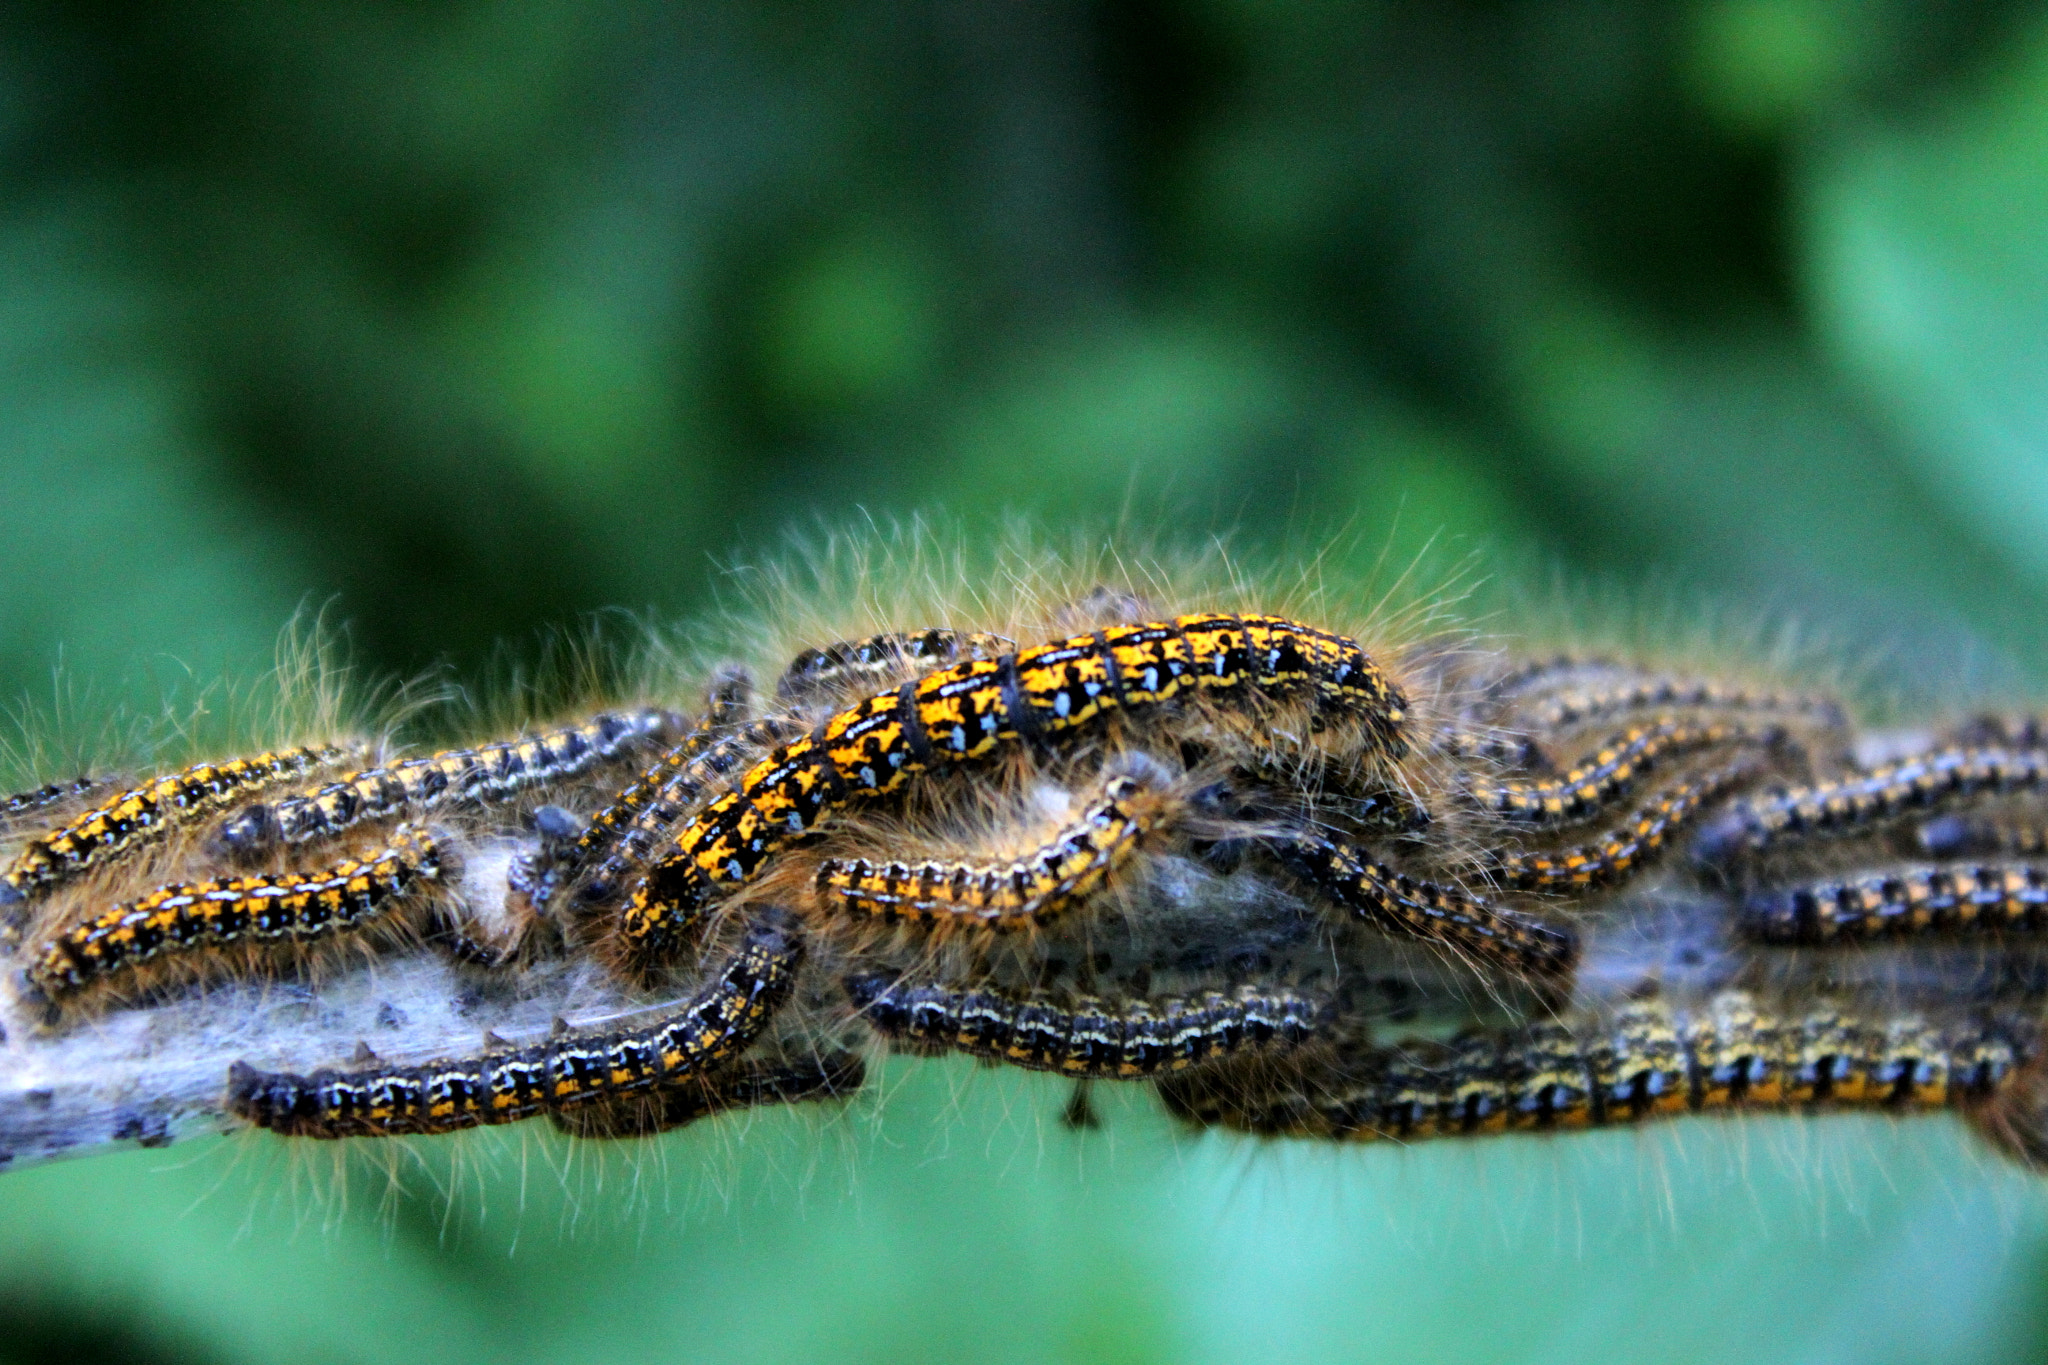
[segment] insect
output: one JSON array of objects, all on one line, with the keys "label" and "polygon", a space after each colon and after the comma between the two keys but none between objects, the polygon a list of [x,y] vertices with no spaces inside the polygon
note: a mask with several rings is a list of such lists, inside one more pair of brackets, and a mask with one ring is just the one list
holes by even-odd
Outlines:
[{"label": "insect", "polygon": [[[30,1056],[128,1013],[201,1009],[276,982],[350,1020],[406,1016],[392,998],[348,1014],[409,971],[497,1011],[481,1043],[393,1024],[377,1045],[300,1024],[273,1039],[246,1030],[197,1054],[178,1103],[289,1137],[421,1136],[543,1117],[578,1139],[635,1138],[736,1109],[846,1097],[878,1054],[954,1052],[1074,1079],[1157,1086],[1168,1112],[1193,1125],[1324,1140],[1568,1129],[1746,1107],[1957,1109],[1999,1148],[2031,1162],[2048,1156],[2041,1034],[2048,924],[2048,754],[2032,721],[1982,718],[1934,732],[1902,759],[1861,767],[1849,713],[1830,697],[1613,657],[1526,652],[1222,589],[1184,591],[1162,572],[1100,588],[1073,580],[1001,610],[959,608],[876,632],[798,636],[769,686],[735,663],[553,728],[316,780],[339,749],[285,750],[163,777],[20,840],[7,884],[15,933],[7,1026]],[[136,802],[179,814],[123,836]]]}]

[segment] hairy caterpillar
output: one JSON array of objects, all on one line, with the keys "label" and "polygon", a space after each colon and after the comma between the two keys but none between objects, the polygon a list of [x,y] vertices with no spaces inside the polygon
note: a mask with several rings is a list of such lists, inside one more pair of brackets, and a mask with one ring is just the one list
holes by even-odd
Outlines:
[{"label": "hairy caterpillar", "polygon": [[[1034,555],[985,595],[904,588],[855,614],[763,607],[782,630],[743,658],[651,675],[629,705],[608,697],[551,729],[409,758],[321,785],[307,779],[337,751],[290,749],[194,769],[135,788],[180,817],[143,821],[160,856],[135,860],[112,835],[64,852],[105,810],[17,839],[16,944],[0,987],[0,1150],[20,1160],[107,1143],[143,1102],[162,1134],[244,1124],[315,1137],[421,1135],[542,1116],[579,1138],[633,1137],[734,1109],[847,1095],[875,1051],[948,1049],[1085,1080],[1156,1084],[1181,1119],[1263,1134],[1336,1137],[1564,1128],[1750,1105],[1958,1107],[2002,1148],[2031,1160],[2045,1148],[2034,869],[1975,852],[2048,825],[2028,722],[1969,731],[1878,769],[1856,767],[1850,713],[1799,678],[1701,677],[1657,658],[1592,657],[1470,637],[1433,605],[1365,610],[1345,593],[1255,589],[1201,564]],[[1682,911],[1683,954],[1639,932],[1650,894]],[[436,915],[411,937],[373,931],[428,898]],[[1393,1020],[1370,986],[1394,977],[1418,1006]],[[261,774],[181,802],[197,773]],[[186,1041],[143,1053],[128,1025]],[[25,818],[56,789],[34,773]]]}]

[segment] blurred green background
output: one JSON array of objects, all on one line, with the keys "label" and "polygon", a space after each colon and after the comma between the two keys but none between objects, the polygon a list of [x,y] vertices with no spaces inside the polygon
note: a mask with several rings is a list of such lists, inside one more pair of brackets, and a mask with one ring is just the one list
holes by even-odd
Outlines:
[{"label": "blurred green background", "polygon": [[[293,609],[334,599],[369,670],[475,679],[598,607],[704,611],[724,565],[773,555],[786,526],[939,508],[979,526],[1010,510],[1304,550],[1337,535],[1356,568],[1443,537],[1523,573],[1790,613],[1853,647],[1859,667],[1944,688],[2026,685],[2048,662],[2048,15],[2034,5],[1867,0],[1375,4],[900,0],[871,4],[14,2],[0,9],[0,686],[31,709],[141,707],[224,668],[255,673]],[[1176,1137],[1137,1096],[1111,1096],[1104,1131],[1076,1137],[1051,1122],[1060,1096],[1027,1078],[936,1065],[890,1068],[886,1106],[693,1129],[632,1155],[572,1152],[540,1134],[507,1133],[348,1163],[217,1141],[0,1177],[0,1360],[1981,1360],[2048,1359],[2048,1189],[1981,1157],[1948,1125],[1763,1120],[1551,1141],[1322,1152]]]}]

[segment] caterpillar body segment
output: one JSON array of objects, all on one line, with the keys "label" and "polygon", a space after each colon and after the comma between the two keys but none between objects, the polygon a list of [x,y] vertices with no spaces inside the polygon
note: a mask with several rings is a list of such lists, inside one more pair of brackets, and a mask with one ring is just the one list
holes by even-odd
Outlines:
[{"label": "caterpillar body segment", "polygon": [[571,778],[658,740],[681,724],[674,712],[651,708],[628,712],[602,712],[576,724],[473,748],[454,749],[352,773],[311,793],[245,808],[221,826],[215,841],[229,856],[248,857],[279,845],[291,846],[332,837],[366,821],[427,812],[452,804],[484,805],[506,801],[534,787]]},{"label": "caterpillar body segment", "polygon": [[1429,1137],[1599,1126],[1687,1114],[1753,1108],[1868,1107],[1907,1113],[1948,1107],[1980,1109],[1994,1101],[2039,1049],[2039,1021],[1984,1017],[1939,1024],[1917,1014],[1860,1016],[1823,1001],[1787,1013],[1768,1010],[1746,992],[1728,990],[1690,1009],[1650,1000],[1626,1006],[1614,1015],[1468,1035],[1446,1044],[1422,1044],[1322,1058],[1296,1070],[1269,1068],[1264,1090],[1202,1073],[1163,1086],[1170,1110],[1190,1122],[1273,1136],[1411,1141]]},{"label": "caterpillar body segment", "polygon": [[774,855],[851,805],[895,793],[918,773],[981,762],[1010,744],[1041,742],[1100,723],[1102,718],[1173,702],[1249,703],[1254,697],[1304,695],[1319,716],[1343,717],[1363,724],[1377,753],[1390,761],[1406,751],[1400,732],[1407,701],[1354,641],[1280,617],[1197,615],[1111,628],[991,659],[969,659],[853,705],[828,719],[815,734],[784,744],[748,772],[739,787],[706,807],[679,836],[677,852],[655,866],[624,908],[617,935],[628,961],[654,964],[676,952],[708,902],[748,882]]},{"label": "caterpillar body segment", "polygon": [[1159,828],[1169,812],[1161,778],[1148,768],[1116,775],[1104,783],[1100,795],[1067,827],[1029,854],[1001,863],[878,861],[861,858],[831,858],[820,863],[816,888],[826,907],[932,928],[941,925],[974,926],[1003,932],[1038,926],[1097,892],[1119,869],[1128,865],[1145,837]]},{"label": "caterpillar body segment", "polygon": [[149,964],[242,946],[303,948],[365,928],[394,914],[406,901],[441,878],[446,860],[441,846],[429,831],[409,825],[398,828],[386,846],[364,857],[345,859],[311,874],[266,874],[169,886],[64,930],[35,950],[25,973],[28,983],[48,1001],[58,1004],[95,985],[117,982]]},{"label": "caterpillar body segment", "polygon": [[439,1133],[502,1123],[648,1094],[696,1081],[731,1064],[758,1038],[792,989],[805,947],[795,916],[772,906],[755,914],[741,941],[698,994],[680,1010],[647,1027],[594,1035],[564,1034],[525,1048],[417,1066],[371,1066],[299,1074],[263,1072],[238,1062],[229,1073],[229,1110],[259,1127],[287,1135],[321,1138]]},{"label": "caterpillar body segment", "polygon": [[1747,744],[1776,744],[1784,733],[1775,729],[1759,732],[1723,722],[1695,723],[1667,717],[1619,733],[1554,781],[1475,781],[1466,788],[1466,798],[1479,807],[1513,822],[1537,826],[1569,823],[1595,817],[1662,761],[1691,752]]},{"label": "caterpillar body segment", "polygon": [[866,1082],[866,1066],[858,1054],[840,1052],[792,1063],[741,1062],[730,1070],[654,1089],[646,1095],[548,1110],[548,1119],[561,1132],[583,1140],[619,1140],[651,1136],[715,1115],[767,1105],[833,1101],[852,1097]]},{"label": "caterpillar body segment", "polygon": [[1169,1074],[1245,1051],[1291,1047],[1306,1041],[1315,1030],[1321,1003],[1297,992],[1248,987],[1181,998],[1111,1002],[1088,997],[1066,1004],[1042,995],[1011,995],[988,990],[955,990],[935,985],[908,985],[881,976],[849,979],[847,990],[865,1020],[891,1042],[915,1049],[962,1052],[1034,1070],[1087,1079],[1132,1079]]},{"label": "caterpillar body segment", "polygon": [[1568,975],[1578,956],[1578,937],[1568,928],[1551,925],[1455,886],[1413,877],[1389,867],[1353,845],[1323,836],[1273,837],[1263,842],[1282,864],[1302,880],[1373,927],[1410,940],[1441,945],[1465,959],[1516,974],[1556,980]]},{"label": "caterpillar body segment", "polygon": [[0,877],[0,914],[18,929],[25,902],[63,883],[161,842],[174,830],[202,822],[269,789],[297,779],[314,770],[346,761],[352,750],[332,745],[289,749],[219,762],[201,763],[152,780],[82,814],[56,830],[29,840]]},{"label": "caterpillar body segment", "polygon": [[1958,803],[1990,794],[2037,791],[2048,768],[2048,749],[1952,748],[1925,754],[1847,777],[1778,791],[1740,803],[1702,832],[1695,846],[1695,857],[1707,864],[1722,864],[1805,839],[1863,834],[1895,818],[1921,812],[1938,813]]}]

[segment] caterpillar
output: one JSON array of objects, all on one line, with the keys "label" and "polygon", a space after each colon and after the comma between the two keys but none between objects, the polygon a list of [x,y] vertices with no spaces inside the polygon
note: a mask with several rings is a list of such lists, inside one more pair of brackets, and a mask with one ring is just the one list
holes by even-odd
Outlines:
[{"label": "caterpillar", "polygon": [[1167,1107],[1185,1120],[1273,1136],[1401,1140],[1522,1130],[1594,1127],[1700,1112],[1808,1106],[1871,1107],[1896,1111],[1985,1107],[2016,1081],[2024,1064],[2039,1054],[2039,1026],[2027,1020],[1975,1018],[1942,1025],[1912,1011],[1878,1018],[1858,1016],[1822,999],[1796,1012],[1774,1012],[1743,991],[1727,991],[1687,1010],[1658,1001],[1631,1004],[1614,1015],[1472,1034],[1446,1043],[1345,1052],[1289,1073],[1277,1067],[1247,1084],[1212,1075],[1168,1085]]},{"label": "caterpillar", "polygon": [[375,1066],[302,1075],[263,1072],[237,1062],[229,1078],[230,1103],[236,1113],[261,1127],[288,1135],[329,1138],[357,1135],[430,1134],[508,1122],[682,1085],[700,1079],[735,1057],[757,1036],[791,988],[804,945],[787,914],[771,910],[756,916],[746,935],[701,992],[679,1010],[648,1027],[588,1036],[571,1034],[495,1055],[398,1067]]}]

